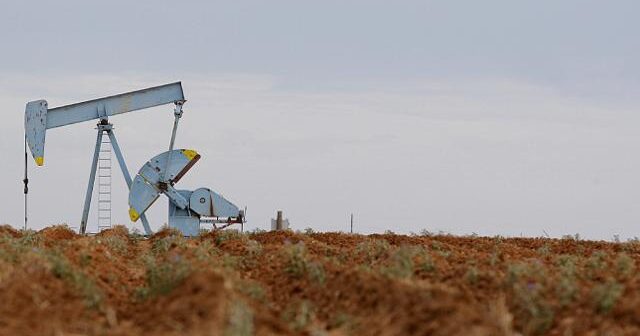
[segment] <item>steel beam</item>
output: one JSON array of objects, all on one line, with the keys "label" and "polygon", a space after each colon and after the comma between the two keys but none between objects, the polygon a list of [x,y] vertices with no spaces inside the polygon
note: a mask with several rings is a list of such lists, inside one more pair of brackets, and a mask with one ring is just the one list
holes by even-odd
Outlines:
[{"label": "steel beam", "polygon": [[185,101],[182,88],[180,81],[174,83],[168,84],[97,99],[87,101],[59,107],[47,110],[46,127],[48,129],[115,115],[128,112],[152,107],[170,103]]},{"label": "steel beam", "polygon": [[102,138],[104,130],[98,125],[98,132],[93,159],[90,174],[85,200],[80,227],[80,233],[85,234],[91,202],[92,195],[95,182],[95,178],[100,150],[101,146]]},{"label": "steel beam", "polygon": [[[127,185],[127,186],[130,191],[132,180],[124,159],[114,133],[113,128],[107,132],[110,139],[111,145],[113,149]],[[153,233],[151,229],[148,221],[145,214],[141,214],[140,218],[142,222],[146,235],[152,235]]]}]

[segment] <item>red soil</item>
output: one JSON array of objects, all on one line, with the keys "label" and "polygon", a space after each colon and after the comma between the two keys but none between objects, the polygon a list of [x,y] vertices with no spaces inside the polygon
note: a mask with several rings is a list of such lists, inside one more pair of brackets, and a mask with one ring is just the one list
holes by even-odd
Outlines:
[{"label": "red soil", "polygon": [[251,234],[211,233],[196,239],[184,239],[171,230],[164,230],[147,239],[130,235],[124,227],[116,227],[91,237],[77,235],[63,226],[50,227],[29,237],[7,226],[0,226],[0,335],[59,335],[63,334],[110,335],[245,335],[316,334],[321,331],[333,335],[640,335],[640,278],[635,271],[640,254],[640,242],[614,243],[533,238],[373,235],[368,236],[333,233],[299,234],[287,231]]}]

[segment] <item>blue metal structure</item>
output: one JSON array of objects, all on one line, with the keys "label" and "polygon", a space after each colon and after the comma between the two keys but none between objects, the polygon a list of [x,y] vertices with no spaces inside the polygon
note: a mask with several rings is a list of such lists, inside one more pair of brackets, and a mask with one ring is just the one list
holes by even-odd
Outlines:
[{"label": "blue metal structure", "polygon": [[212,223],[217,230],[216,224],[227,226],[236,223],[244,223],[244,212],[220,195],[207,188],[200,188],[193,191],[185,190],[176,190],[174,186],[195,164],[200,158],[199,154],[193,150],[187,149],[177,149],[161,153],[150,160],[141,168],[132,183],[129,194],[130,218],[134,222],[143,215],[148,208],[156,201],[160,194],[165,194],[169,200],[169,226],[178,229],[186,236],[195,236],[199,235],[201,223]]},{"label": "blue metal structure", "polygon": [[25,113],[25,129],[28,146],[38,166],[42,166],[44,162],[44,150],[46,129],[54,128],[97,119],[107,119],[111,116],[171,103],[179,103],[181,107],[185,101],[181,84],[177,82],[116,95],[50,109],[46,100],[38,100],[27,103]]},{"label": "blue metal structure", "polygon": [[[113,126],[107,118],[120,114],[166,104],[174,103],[176,107],[174,112],[175,118],[173,133],[170,147],[173,147],[178,120],[182,113],[182,106],[185,101],[180,81],[173,83],[92,100],[50,109],[46,100],[38,100],[27,103],[25,111],[25,135],[26,143],[37,165],[41,167],[44,163],[44,151],[46,130],[91,120],[99,120],[97,127],[98,132],[87,191],[81,220],[80,233],[85,233],[96,174],[97,165],[102,137],[106,133],[110,140],[118,162],[128,187],[131,188],[132,180],[128,170],[113,130]],[[153,233],[146,218],[143,213],[140,217],[146,234]]]}]

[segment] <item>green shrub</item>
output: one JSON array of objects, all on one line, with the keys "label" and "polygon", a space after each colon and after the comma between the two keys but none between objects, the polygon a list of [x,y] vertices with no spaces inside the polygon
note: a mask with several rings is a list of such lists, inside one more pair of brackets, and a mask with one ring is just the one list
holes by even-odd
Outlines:
[{"label": "green shrub", "polygon": [[465,278],[468,283],[472,285],[476,285],[479,280],[480,275],[479,271],[476,267],[472,265],[467,270],[465,274]]},{"label": "green shrub", "polygon": [[541,247],[537,249],[538,254],[545,257],[550,255],[551,253],[551,249],[548,243],[546,241]]},{"label": "green shrub", "polygon": [[559,299],[561,306],[567,306],[575,299],[578,293],[578,288],[576,282],[577,269],[576,266],[576,257],[571,255],[562,255],[556,258],[556,263],[559,269],[560,276],[557,282],[556,289],[556,295]]},{"label": "green shrub", "polygon": [[568,276],[563,274],[558,281],[556,289],[556,294],[559,299],[561,306],[565,307],[571,303],[576,297],[578,293],[578,290],[575,277]]},{"label": "green shrub", "polygon": [[201,262],[210,263],[216,260],[215,258],[223,253],[219,249],[212,244],[210,240],[201,240],[193,251],[195,257],[197,261]]},{"label": "green shrub", "polygon": [[389,258],[389,264],[382,269],[383,274],[392,278],[408,278],[412,276],[414,272],[414,257],[422,251],[420,249],[413,246],[403,245],[394,251]]},{"label": "green shrub", "polygon": [[323,284],[326,279],[326,275],[323,264],[317,261],[312,261],[308,260],[306,248],[302,242],[298,242],[297,244],[292,244],[285,247],[285,251],[287,260],[285,267],[285,272],[294,278],[300,278],[307,276],[309,280],[317,284]]},{"label": "green shrub", "polygon": [[250,336],[255,334],[254,321],[254,314],[251,308],[248,306],[241,300],[234,300],[231,305],[229,313],[228,323],[223,335],[232,336]]},{"label": "green shrub", "polygon": [[57,277],[69,283],[73,289],[78,291],[83,296],[86,306],[90,308],[98,308],[102,302],[103,295],[93,281],[83,273],[75,269],[65,256],[57,252],[55,252],[48,255],[48,259],[51,264],[51,272]]},{"label": "green shrub", "polygon": [[360,255],[364,255],[368,262],[370,263],[375,261],[386,255],[390,247],[389,243],[385,240],[375,239],[367,239],[356,246],[355,252]]},{"label": "green shrub", "polygon": [[182,234],[179,231],[175,230],[176,232],[169,235],[165,237],[158,239],[154,241],[151,247],[151,251],[156,255],[162,255],[166,253],[170,250],[176,248],[184,248],[186,245],[186,241]]},{"label": "green shrub", "polygon": [[597,312],[604,314],[609,313],[613,308],[620,297],[624,291],[624,286],[621,284],[613,280],[609,280],[605,283],[595,286],[592,290],[592,298]]},{"label": "green shrub", "polygon": [[635,260],[625,253],[620,253],[616,259],[615,263],[616,273],[620,278],[625,279],[629,277],[634,273],[635,269]]},{"label": "green shrub", "polygon": [[256,258],[260,256],[262,254],[263,250],[262,246],[258,241],[251,239],[246,242],[246,256],[252,258]]},{"label": "green shrub", "polygon": [[217,231],[216,240],[215,238],[216,245],[219,245],[225,241],[232,240],[241,240],[246,239],[246,236],[242,233],[237,230],[228,229],[226,230],[221,230]]},{"label": "green shrub", "polygon": [[433,241],[431,245],[432,250],[436,251],[439,255],[445,258],[447,258],[451,255],[451,251],[447,250],[443,245],[443,244],[437,241]]},{"label": "green shrub", "polygon": [[587,275],[591,278],[595,277],[599,272],[605,269],[607,265],[606,262],[606,258],[607,254],[602,251],[597,251],[590,256],[586,261],[585,266],[587,270]]},{"label": "green shrub", "polygon": [[436,270],[436,266],[431,255],[428,252],[424,251],[426,252],[420,255],[418,260],[417,269],[420,271],[428,273],[433,272]]},{"label": "green shrub", "polygon": [[290,304],[283,313],[282,317],[289,325],[293,330],[297,332],[301,332],[311,324],[315,317],[315,310],[313,306],[309,301],[304,300],[297,303]]},{"label": "green shrub", "polygon": [[313,262],[309,262],[306,264],[306,268],[308,275],[309,279],[313,282],[320,285],[324,284],[326,279],[326,275],[323,264],[316,262],[311,261]]},{"label": "green shrub", "polygon": [[126,241],[121,237],[115,236],[110,236],[106,237],[103,237],[98,240],[98,242],[101,242],[108,246],[111,250],[119,254],[126,254],[128,250],[128,246]]},{"label": "green shrub", "polygon": [[287,255],[287,262],[285,268],[285,272],[291,276],[297,278],[302,277],[306,272],[307,266],[306,249],[303,243],[299,242],[299,243],[290,245],[285,247],[285,252]]},{"label": "green shrub", "polygon": [[258,282],[250,280],[242,280],[236,283],[235,288],[240,292],[246,295],[252,299],[257,301],[264,302],[266,298],[265,290]]},{"label": "green shrub", "polygon": [[191,273],[191,268],[190,264],[178,256],[168,261],[160,262],[152,256],[147,256],[145,259],[146,273],[146,286],[138,289],[138,294],[139,298],[144,299],[161,295],[165,295],[169,293],[176,287],[181,284],[184,279]]}]

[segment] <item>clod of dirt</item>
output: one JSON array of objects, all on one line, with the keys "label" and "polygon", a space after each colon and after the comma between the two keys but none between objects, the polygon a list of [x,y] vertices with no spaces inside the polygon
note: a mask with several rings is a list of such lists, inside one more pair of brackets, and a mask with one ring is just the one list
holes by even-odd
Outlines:
[{"label": "clod of dirt", "polygon": [[11,225],[3,224],[5,225],[0,225],[0,236],[9,236],[15,238],[21,237],[22,235],[19,231],[10,226]]},{"label": "clod of dirt", "polygon": [[71,240],[79,237],[79,235],[77,234],[66,225],[55,225],[42,229],[37,233],[44,238],[46,242],[53,242],[65,240]]},{"label": "clod of dirt", "polygon": [[126,226],[122,225],[116,225],[111,228],[104,230],[100,232],[95,236],[99,237],[112,237],[129,238],[129,231]]},{"label": "clod of dirt", "polygon": [[174,228],[165,227],[160,230],[149,237],[149,241],[152,242],[171,236],[177,236],[182,237],[183,235],[180,231]]}]

